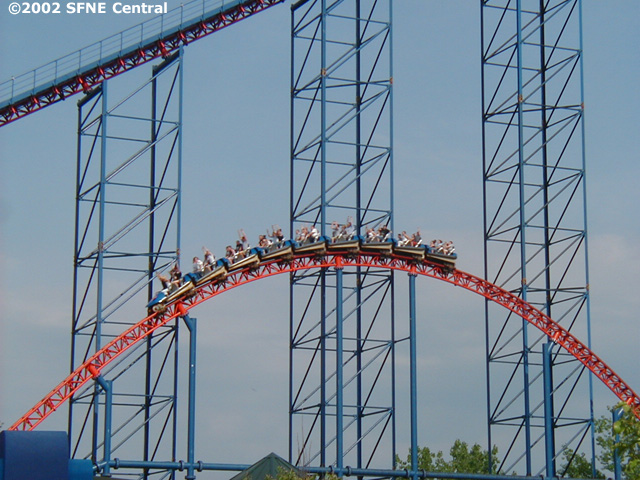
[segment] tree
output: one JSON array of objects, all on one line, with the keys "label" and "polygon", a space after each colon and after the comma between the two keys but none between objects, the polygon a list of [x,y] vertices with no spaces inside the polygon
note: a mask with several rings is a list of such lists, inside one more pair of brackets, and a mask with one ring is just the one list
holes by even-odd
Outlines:
[{"label": "tree", "polygon": [[557,473],[559,477],[578,478],[582,479],[595,478],[605,478],[605,475],[597,469],[594,478],[591,462],[584,453],[578,453],[569,448],[566,448],[563,453],[563,463]]},{"label": "tree", "polygon": [[[267,475],[266,480],[314,480],[318,478],[318,476],[302,472],[297,472],[293,470],[279,467],[278,472],[275,478],[271,475]],[[324,477],[325,480],[340,480],[338,476],[334,474],[326,474]]]},{"label": "tree", "polygon": [[620,418],[612,425],[611,416],[605,416],[596,421],[596,429],[597,435],[596,440],[602,451],[599,458],[605,469],[614,472],[614,453],[617,448],[621,464],[622,474],[627,480],[640,480],[640,421],[636,418],[628,405],[621,403],[611,409],[611,411],[620,411]]},{"label": "tree", "polygon": [[[451,459],[446,461],[441,450],[434,454],[428,447],[418,447],[417,469],[434,472],[492,474],[497,473],[497,465],[499,461],[497,458],[497,447],[492,447],[493,464],[490,470],[489,465],[489,455],[487,450],[483,450],[481,446],[477,444],[469,447],[467,443],[457,439],[454,443],[449,452]],[[397,458],[398,469],[411,469],[411,454],[409,453],[405,462]]]},{"label": "tree", "polygon": [[[443,455],[441,451],[434,455],[428,447],[418,447],[417,469],[428,471],[441,471],[437,468],[444,463]],[[396,458],[397,468],[402,469],[411,469],[411,455],[410,451],[405,462],[398,457]]]}]

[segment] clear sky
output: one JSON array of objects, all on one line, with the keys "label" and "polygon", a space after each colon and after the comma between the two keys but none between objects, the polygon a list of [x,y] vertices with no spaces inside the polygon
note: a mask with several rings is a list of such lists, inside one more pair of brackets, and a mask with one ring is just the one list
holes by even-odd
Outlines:
[{"label": "clear sky", "polygon": [[[253,238],[273,223],[288,223],[289,113],[289,7],[283,4],[187,47],[185,60],[184,211],[183,253],[197,256],[203,243],[221,252],[241,227]],[[69,364],[76,143],[76,96],[0,129],[0,423],[9,426],[68,374]],[[482,193],[479,18],[479,3],[468,0],[398,0],[394,6],[395,171],[396,181],[395,224],[402,229],[438,232],[456,241],[460,269],[478,274],[482,272]],[[640,268],[639,163],[640,4],[628,0],[584,1],[585,110],[593,349],[636,390],[640,391],[639,321],[640,299],[634,278]],[[230,293],[197,312],[200,323],[199,400],[202,449],[196,456],[205,460],[251,463],[273,450],[286,457],[287,383],[287,279],[282,277]],[[419,310],[424,317],[420,332],[421,444],[446,450],[455,438],[485,442],[483,302],[469,294],[421,280]],[[0,11],[0,82],[145,20],[143,16],[105,15],[11,16],[4,5]],[[596,416],[617,399],[602,387],[596,385]],[[66,416],[58,414],[45,428],[66,428]],[[437,171],[437,175],[414,175],[417,162]],[[256,362],[250,353],[258,346],[265,361]],[[212,428],[221,433],[210,441]]]}]

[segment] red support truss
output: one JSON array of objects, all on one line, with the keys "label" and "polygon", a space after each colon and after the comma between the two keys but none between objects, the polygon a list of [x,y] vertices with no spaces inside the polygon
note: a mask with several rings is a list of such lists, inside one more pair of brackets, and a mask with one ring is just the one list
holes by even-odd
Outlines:
[{"label": "red support truss", "polygon": [[194,307],[230,289],[261,279],[284,273],[320,268],[334,268],[365,267],[391,269],[433,278],[458,286],[482,296],[508,309],[534,326],[576,358],[610,389],[620,400],[631,406],[636,417],[640,420],[640,397],[610,368],[584,344],[564,328],[542,312],[515,295],[477,276],[457,270],[452,270],[430,261],[418,262],[412,258],[396,254],[332,252],[322,256],[299,255],[289,259],[270,260],[254,266],[231,272],[224,279],[203,284],[167,307],[166,311],[146,317],[113,340],[80,366],[8,430],[32,430],[88,382],[99,375],[101,370],[131,347],[161,327],[177,317],[183,316]]}]

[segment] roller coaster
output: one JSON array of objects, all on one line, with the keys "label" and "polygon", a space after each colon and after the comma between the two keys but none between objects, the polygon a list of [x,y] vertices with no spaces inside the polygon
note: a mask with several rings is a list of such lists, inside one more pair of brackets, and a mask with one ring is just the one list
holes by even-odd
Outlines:
[{"label": "roller coaster", "polygon": [[360,236],[350,240],[334,242],[328,237],[304,245],[289,239],[269,250],[257,247],[250,250],[247,256],[232,263],[225,259],[219,259],[216,268],[200,278],[187,274],[183,285],[166,296],[156,297],[149,303],[150,315],[128,329],[104,347],[76,370],[12,426],[9,430],[29,430],[36,427],[89,381],[99,376],[102,369],[131,347],[170,321],[187,315],[191,309],[233,288],[261,279],[276,275],[312,269],[334,269],[338,271],[348,267],[366,267],[404,271],[414,276],[419,275],[433,278],[464,288],[504,307],[526,320],[577,359],[592,372],[622,401],[631,406],[635,415],[640,419],[640,397],[588,347],[560,325],[537,309],[511,293],[476,276],[454,269],[457,256],[431,252],[429,247],[398,246],[395,242],[367,242]]},{"label": "roller coaster", "polygon": [[[570,439],[581,446],[593,424],[593,411],[584,418],[562,417],[584,370],[590,372],[640,419],[640,398],[573,330],[588,310],[588,285],[565,288],[566,278],[576,279],[572,264],[583,252],[587,229],[564,226],[582,181],[582,168],[562,164],[580,126],[583,103],[565,98],[572,89],[581,56],[580,49],[557,48],[575,17],[575,0],[541,7],[539,12],[492,1],[483,2],[483,79],[483,129],[485,172],[485,243],[506,246],[498,261],[486,245],[484,278],[458,270],[456,253],[442,246],[411,244],[384,237],[372,241],[364,232],[381,221],[393,225],[392,129],[378,134],[390,112],[392,76],[390,64],[391,3],[356,0],[299,0],[291,2],[292,44],[303,46],[292,50],[291,238],[237,252],[208,265],[205,271],[190,273],[152,296],[153,276],[179,260],[179,224],[175,251],[163,243],[180,212],[181,183],[172,190],[164,184],[170,161],[156,180],[156,149],[164,137],[173,141],[169,151],[180,151],[181,109],[173,132],[164,131],[169,101],[157,111],[154,95],[151,134],[147,147],[152,159],[149,206],[109,238],[100,230],[97,246],[82,254],[94,214],[110,202],[102,196],[112,178],[143,156],[137,153],[89,188],[84,183],[97,144],[106,152],[106,120],[112,114],[107,101],[107,86],[115,76],[158,59],[150,79],[156,96],[159,75],[178,65],[168,98],[181,88],[183,47],[285,0],[196,0],[0,85],[0,127],[78,93],[84,96],[79,103],[78,152],[84,135],[91,137],[87,164],[78,153],[77,211],[86,192],[98,192],[84,229],[76,216],[76,272],[93,262],[85,292],[75,277],[74,305],[80,297],[78,312],[74,311],[72,373],[10,427],[10,431],[31,431],[62,407],[88,405],[79,436],[92,429],[91,456],[94,472],[109,475],[111,467],[140,470],[145,479],[158,469],[172,477],[186,468],[190,480],[198,470],[241,470],[239,465],[204,464],[194,460],[195,401],[191,384],[195,379],[195,336],[190,311],[220,294],[261,279],[286,274],[290,277],[290,330],[302,327],[308,310],[318,310],[316,346],[300,348],[313,352],[298,378],[294,372],[295,334],[290,335],[290,437],[294,427],[293,415],[308,415],[313,419],[305,438],[303,451],[314,433],[320,442],[319,465],[308,467],[309,472],[343,476],[429,478],[435,473],[417,470],[417,408],[415,324],[415,277],[423,276],[470,291],[486,299],[488,384],[492,362],[515,365],[509,375],[500,376],[505,385],[494,406],[489,394],[488,429],[505,424],[525,433],[524,452],[526,475],[532,478],[531,449],[545,442],[546,477],[555,477],[555,429],[567,425],[585,425]],[[170,461],[155,458],[170,418],[166,417],[153,452],[151,437],[155,389],[151,353],[156,337],[169,338],[177,345],[178,318],[184,320],[191,335],[187,462],[176,460],[177,372],[173,392],[167,396],[174,422]],[[395,390],[389,403],[371,408],[368,403],[382,376],[395,377],[394,272],[405,272],[409,276],[411,439],[412,466],[408,471],[395,471]],[[147,348],[145,391],[141,394],[145,450],[141,461],[114,459],[111,453],[112,387],[108,370],[137,348]],[[102,287],[110,247],[148,219],[150,227],[149,251],[141,252],[148,266],[131,268],[142,277],[114,302],[102,304],[102,289],[96,294],[99,312],[79,321],[95,275]],[[100,328],[122,297],[139,299],[142,288],[147,289],[145,317],[102,342]],[[374,365],[372,379],[366,379],[368,335],[379,317],[391,322],[389,338],[376,339],[384,360]],[[352,274],[357,330],[352,339],[344,334],[343,271]],[[349,210],[355,217],[354,234],[344,238],[328,236],[330,212]],[[543,366],[537,378],[544,378],[544,418],[531,406],[529,368]],[[556,347],[579,366],[554,386],[551,370],[556,357],[549,352]],[[539,331],[546,342],[542,362],[532,361],[528,325]],[[544,180],[538,188],[523,176],[526,167],[540,154]],[[391,469],[373,468],[374,457],[381,443],[392,444]],[[326,33],[332,21],[353,24],[355,41]],[[172,209],[158,245],[153,243],[158,213],[167,204]],[[312,222],[322,229],[309,239],[294,238],[294,228]],[[344,341],[352,341],[353,378],[345,382]],[[541,38],[535,58],[543,64],[526,67],[533,30]],[[367,271],[378,272],[374,301],[365,294]],[[293,297],[310,284],[313,288],[299,316]],[[317,383],[307,397],[308,405],[293,400],[316,379],[310,372],[318,366]],[[489,328],[495,307],[507,313],[494,335]],[[543,44],[559,18],[558,39],[551,49]],[[538,129],[527,115],[541,106],[545,117]],[[513,404],[522,397],[524,413],[514,415],[500,403]],[[521,370],[524,381],[513,399],[505,399]],[[513,71],[518,71],[516,92],[502,92]],[[560,142],[559,158],[551,162],[547,157],[550,142]],[[522,349],[505,353],[508,343],[522,334]],[[523,320],[516,333],[506,333],[512,315]],[[355,400],[345,401],[344,392],[348,384],[357,384]],[[554,106],[546,106],[547,90],[560,92]],[[515,34],[503,31],[511,15],[517,18]],[[544,438],[532,439],[532,425],[544,427]],[[367,435],[383,424],[372,445],[364,445]],[[356,467],[343,465],[349,452],[356,451]],[[548,212],[568,191],[572,192],[555,214]],[[499,189],[497,207],[487,200],[496,184]],[[350,427],[355,440],[346,448],[343,440]],[[504,212],[518,190],[516,211]],[[552,285],[551,268],[560,270],[558,285]],[[367,332],[364,310],[374,304]],[[336,448],[335,463],[326,457],[329,445]],[[568,385],[567,399],[559,400],[557,391]],[[102,110],[92,122],[83,112]],[[541,272],[527,274],[542,258]],[[84,335],[91,339],[80,347],[74,345]],[[126,258],[128,254],[117,250],[111,258]],[[366,60],[363,52],[373,46],[373,55]],[[511,144],[514,130],[519,131],[513,150]],[[328,325],[329,312],[336,317],[333,326]],[[523,135],[527,128],[536,132],[531,138]],[[335,427],[326,427],[330,417],[335,417]],[[345,190],[356,194],[344,202]],[[532,220],[544,216],[542,228]],[[390,200],[378,201],[382,191]],[[556,361],[558,369],[570,361]],[[554,414],[553,401],[562,406]],[[355,67],[345,75],[345,64]],[[69,413],[69,431],[75,421]]]},{"label": "roller coaster", "polygon": [[184,296],[191,295],[197,288],[205,284],[222,281],[231,273],[246,267],[257,268],[261,263],[271,261],[291,261],[294,255],[298,256],[310,253],[321,256],[333,251],[342,252],[357,253],[377,252],[388,255],[397,254],[407,255],[417,262],[428,261],[441,264],[445,268],[454,269],[457,254],[445,252],[442,245],[437,250],[427,245],[419,245],[399,244],[393,240],[372,242],[361,236],[350,237],[343,239],[321,237],[316,240],[311,238],[302,242],[289,240],[277,242],[269,246],[261,247],[256,247],[235,252],[227,258],[222,258],[212,265],[209,272],[193,272],[185,275],[180,285],[173,285],[175,289],[166,288],[157,295],[146,307],[153,312],[163,311],[168,305],[181,300]]}]

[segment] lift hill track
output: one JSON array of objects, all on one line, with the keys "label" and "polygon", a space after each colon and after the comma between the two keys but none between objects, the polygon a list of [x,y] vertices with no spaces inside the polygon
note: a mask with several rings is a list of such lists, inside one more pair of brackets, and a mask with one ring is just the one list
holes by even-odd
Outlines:
[{"label": "lift hill track", "polygon": [[20,75],[0,84],[0,127],[79,92],[87,92],[104,81],[156,58],[169,56],[180,48],[285,0],[194,0],[163,14],[56,60],[25,74]]}]

